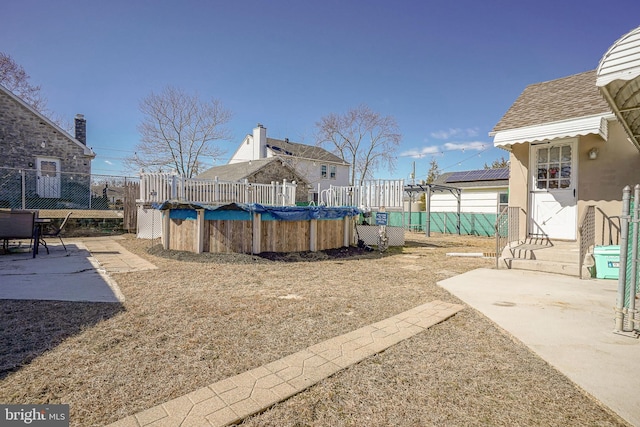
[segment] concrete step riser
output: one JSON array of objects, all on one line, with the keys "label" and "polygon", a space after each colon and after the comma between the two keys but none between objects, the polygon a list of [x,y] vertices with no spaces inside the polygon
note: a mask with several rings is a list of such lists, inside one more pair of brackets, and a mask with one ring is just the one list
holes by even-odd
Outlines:
[{"label": "concrete step riser", "polygon": [[511,269],[515,269],[535,271],[566,275],[579,277],[579,267],[577,263],[567,263],[547,261],[514,259],[510,260],[507,260],[507,264]]},{"label": "concrete step riser", "polygon": [[533,251],[533,259],[544,261],[554,261],[564,263],[579,263],[579,252],[576,250],[568,250],[552,247],[544,249],[538,249]]}]

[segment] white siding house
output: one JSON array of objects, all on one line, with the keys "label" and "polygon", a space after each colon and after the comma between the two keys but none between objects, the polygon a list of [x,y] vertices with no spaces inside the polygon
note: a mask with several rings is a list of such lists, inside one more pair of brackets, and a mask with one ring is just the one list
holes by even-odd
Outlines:
[{"label": "white siding house", "polygon": [[317,201],[320,193],[332,186],[349,186],[349,171],[350,165],[335,155],[320,147],[291,142],[287,137],[283,140],[268,138],[266,128],[259,123],[250,135],[246,136],[230,160],[229,164],[253,161],[277,156],[288,162],[298,174],[304,177],[309,186],[308,190],[299,188],[298,192],[302,193],[308,191],[310,200]]},{"label": "white siding house", "polygon": [[[460,188],[461,192],[460,209],[461,213],[473,213],[496,214],[500,211],[501,206],[507,206],[508,185],[509,169],[494,169],[446,173],[439,176],[434,183],[439,185]],[[457,212],[457,199],[455,195],[449,192],[434,192],[431,196],[431,212]]]},{"label": "white siding house", "polygon": [[[427,232],[434,231],[438,232],[490,236],[495,235],[495,225],[498,215],[508,205],[508,198],[509,168],[503,169],[492,169],[447,173],[440,176],[433,183],[429,209],[427,213]],[[458,216],[458,193],[460,197],[460,213]],[[447,191],[446,187],[458,189],[454,191]]]}]

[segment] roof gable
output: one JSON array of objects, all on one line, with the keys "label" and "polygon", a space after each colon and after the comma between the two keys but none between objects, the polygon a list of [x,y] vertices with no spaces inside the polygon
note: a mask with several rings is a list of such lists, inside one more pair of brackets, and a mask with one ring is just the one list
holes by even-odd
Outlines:
[{"label": "roof gable", "polygon": [[82,143],[72,136],[66,131],[52,121],[27,103],[8,89],[1,85],[0,86],[0,90],[20,105],[28,110],[35,115],[42,121],[69,140],[72,143],[76,144],[84,150],[84,154],[90,157],[94,157],[96,156],[92,149],[86,145]]},{"label": "roof gable", "polygon": [[223,181],[230,181],[234,182],[241,181],[255,174],[261,170],[276,162],[281,162],[283,168],[288,169],[294,176],[298,177],[297,182],[302,182],[305,180],[285,161],[279,157],[271,157],[269,158],[259,159],[246,162],[238,162],[219,166],[215,166],[200,174],[195,178],[200,179],[213,179],[217,178]]},{"label": "roof gable", "polygon": [[611,114],[611,110],[599,92],[595,84],[596,80],[596,71],[592,70],[570,76],[550,81],[538,83],[527,86],[493,129],[492,133],[518,128],[573,119],[600,114]]},{"label": "roof gable", "polygon": [[339,163],[345,163],[341,158],[321,147],[314,146],[291,142],[287,140],[282,140],[271,138],[267,138],[267,148],[271,150],[276,155],[285,155],[315,160]]}]

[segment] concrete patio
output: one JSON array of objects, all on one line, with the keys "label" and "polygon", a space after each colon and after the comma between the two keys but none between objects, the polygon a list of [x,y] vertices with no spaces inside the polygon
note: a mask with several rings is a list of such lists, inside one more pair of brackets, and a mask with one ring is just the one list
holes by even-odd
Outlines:
[{"label": "concrete patio", "polygon": [[640,341],[635,338],[614,334],[614,309],[617,292],[617,280],[583,280],[567,276],[529,271],[478,269],[438,282],[441,286],[490,319],[565,375],[582,389],[614,411],[632,425],[640,426],[640,401],[636,388],[640,382]]},{"label": "concrete patio", "polygon": [[123,302],[124,298],[117,285],[109,273],[156,269],[154,265],[124,249],[115,238],[107,237],[103,238],[65,239],[66,251],[60,243],[52,242],[48,243],[49,255],[42,246],[38,254],[34,259],[30,251],[18,252],[0,255],[0,299],[19,299],[106,302]]}]

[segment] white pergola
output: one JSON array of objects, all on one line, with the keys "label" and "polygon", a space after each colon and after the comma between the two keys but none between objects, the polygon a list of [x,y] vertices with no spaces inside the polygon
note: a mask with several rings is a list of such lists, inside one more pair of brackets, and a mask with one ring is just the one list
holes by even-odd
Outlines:
[{"label": "white pergola", "polygon": [[[421,193],[425,193],[426,209],[426,216],[425,233],[428,238],[430,236],[431,195],[434,192],[449,192],[455,196],[457,201],[457,228],[458,234],[461,234],[460,214],[461,210],[461,189],[459,188],[446,186],[435,184],[412,184],[404,186],[404,191],[411,196],[415,193],[419,194]],[[411,203],[409,203],[409,220],[411,220]]]}]

